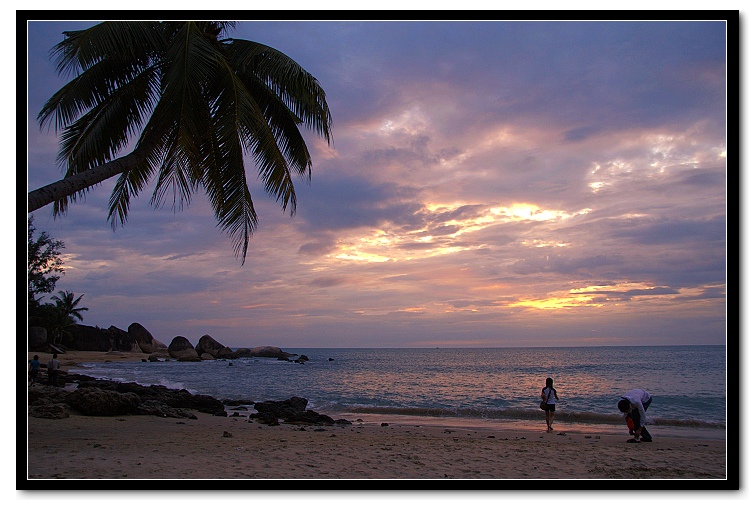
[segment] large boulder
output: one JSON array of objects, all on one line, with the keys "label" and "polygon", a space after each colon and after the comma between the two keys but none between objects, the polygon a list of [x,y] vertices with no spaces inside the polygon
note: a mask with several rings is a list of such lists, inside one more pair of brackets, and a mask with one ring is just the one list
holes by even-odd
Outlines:
[{"label": "large boulder", "polygon": [[240,358],[251,357],[251,349],[247,348],[239,348],[231,353],[228,358],[235,359]]},{"label": "large boulder", "polygon": [[304,398],[294,396],[284,401],[270,401],[258,402],[254,404],[254,408],[261,413],[268,413],[284,420],[305,411],[308,401]]},{"label": "large boulder", "polygon": [[231,356],[233,352],[231,349],[218,342],[209,335],[203,335],[200,339],[195,349],[199,356],[204,358],[203,354],[209,354],[214,358],[227,358]]},{"label": "large boulder", "polygon": [[111,325],[108,329],[112,338],[112,350],[123,352],[135,352],[137,353],[142,352],[138,343],[132,334],[115,327]]},{"label": "large boulder", "polygon": [[[132,323],[128,328],[128,332],[133,336],[140,350],[146,354],[151,354],[155,352],[155,350],[159,348],[157,344],[159,343],[154,338],[150,332],[139,323]],[[160,343],[163,347],[167,348],[167,347]]]},{"label": "large boulder", "polygon": [[98,327],[77,324],[69,327],[70,336],[64,335],[60,342],[69,349],[83,351],[94,351],[107,352],[113,350],[113,343],[112,332]]},{"label": "large boulder", "polygon": [[306,410],[307,400],[303,398],[294,396],[284,401],[268,401],[255,403],[254,408],[258,411],[258,415],[250,415],[250,419],[256,419],[262,423],[270,425],[277,425],[279,419],[291,424],[307,424],[332,425],[337,422],[327,415],[323,415],[311,410]]},{"label": "large boulder", "polygon": [[294,356],[294,354],[284,352],[281,348],[272,346],[261,346],[250,349],[250,356],[255,357],[259,357],[284,358],[288,358]]},{"label": "large boulder", "polygon": [[184,337],[178,336],[173,339],[168,347],[168,351],[171,357],[179,359],[199,359],[199,355],[192,344]]},{"label": "large boulder", "polygon": [[28,350],[31,352],[46,352],[48,348],[47,335],[47,331],[44,327],[36,326],[32,326],[28,328]]},{"label": "large boulder", "polygon": [[71,336],[64,335],[61,341],[62,345],[71,350],[108,352],[112,351],[133,352],[139,352],[140,350],[134,337],[127,332],[113,326],[107,329],[78,324],[75,324],[69,328]]}]

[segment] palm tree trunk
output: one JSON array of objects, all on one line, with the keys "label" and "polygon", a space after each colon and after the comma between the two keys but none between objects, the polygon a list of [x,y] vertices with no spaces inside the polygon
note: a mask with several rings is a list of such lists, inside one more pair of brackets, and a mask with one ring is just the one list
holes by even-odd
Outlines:
[{"label": "palm tree trunk", "polygon": [[28,212],[34,211],[44,206],[93,186],[130,169],[143,157],[143,151],[136,151],[122,157],[86,171],[69,176],[63,179],[32,191],[28,193]]}]

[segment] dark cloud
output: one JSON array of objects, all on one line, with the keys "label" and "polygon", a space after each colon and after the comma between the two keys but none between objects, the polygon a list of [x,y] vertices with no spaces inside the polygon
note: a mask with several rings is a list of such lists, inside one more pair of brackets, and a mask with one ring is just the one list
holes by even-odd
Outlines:
[{"label": "dark cloud", "polygon": [[624,222],[616,227],[613,233],[614,238],[622,238],[641,245],[662,245],[666,246],[683,243],[705,243],[709,249],[713,247],[722,248],[726,240],[726,216],[718,216],[711,219],[673,219],[661,218],[646,220],[641,219]]}]

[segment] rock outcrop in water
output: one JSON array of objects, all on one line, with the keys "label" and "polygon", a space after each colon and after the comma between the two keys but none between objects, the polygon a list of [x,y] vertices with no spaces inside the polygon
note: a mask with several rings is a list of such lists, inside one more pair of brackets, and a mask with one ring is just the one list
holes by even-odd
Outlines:
[{"label": "rock outcrop in water", "polygon": [[203,335],[199,340],[195,348],[198,355],[201,357],[205,354],[209,354],[214,359],[230,358],[233,354],[233,350],[217,341],[209,335]]},{"label": "rock outcrop in water", "polygon": [[185,337],[177,336],[171,342],[168,348],[170,356],[181,361],[200,361],[200,357],[193,345]]}]

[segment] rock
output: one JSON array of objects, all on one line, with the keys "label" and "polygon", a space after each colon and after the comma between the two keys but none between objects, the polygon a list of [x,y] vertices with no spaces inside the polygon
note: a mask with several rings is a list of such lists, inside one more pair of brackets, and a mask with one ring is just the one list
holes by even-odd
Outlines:
[{"label": "rock", "polygon": [[229,358],[234,359],[248,357],[252,357],[251,353],[251,349],[247,348],[241,348],[234,351],[229,355]]},{"label": "rock", "polygon": [[205,335],[200,338],[195,349],[197,353],[201,356],[205,353],[212,355],[211,359],[220,358],[227,358],[233,353],[232,349],[223,345],[215,340],[209,335]]},{"label": "rock", "polygon": [[29,415],[33,417],[47,419],[61,419],[68,418],[70,414],[66,411],[64,403],[49,403],[30,407],[29,411]]},{"label": "rock", "polygon": [[177,336],[171,342],[168,348],[170,356],[178,359],[185,358],[194,358],[199,359],[199,355],[195,349],[185,337]]},{"label": "rock", "polygon": [[305,409],[308,401],[300,397],[292,397],[284,401],[268,401],[255,403],[254,407],[258,412],[257,419],[264,423],[271,424],[273,418],[284,421],[293,424],[323,424],[332,425],[336,421],[328,416],[320,414],[314,411]]},{"label": "rock", "polygon": [[266,413],[262,412],[264,413],[259,413],[255,415],[250,415],[249,420],[250,421],[256,420],[260,423],[269,425],[270,426],[275,426],[280,425],[278,418],[274,415],[270,413]]},{"label": "rock", "polygon": [[200,356],[200,359],[203,360],[214,360],[215,358],[213,355],[207,352],[203,352]]},{"label": "rock", "polygon": [[225,413],[225,407],[222,401],[207,395],[195,395],[184,389],[170,389],[160,385],[143,386],[136,383],[119,383],[112,381],[96,380],[94,381],[83,381],[79,383],[79,388],[96,388],[124,393],[133,393],[139,396],[142,402],[154,400],[174,408],[194,409],[208,414]]},{"label": "rock", "polygon": [[307,410],[297,414],[285,420],[286,423],[295,424],[304,424],[331,425],[335,424],[335,420],[328,416],[316,412],[312,410]]},{"label": "rock", "polygon": [[295,355],[289,353],[285,353],[282,349],[278,347],[268,346],[261,346],[259,347],[255,347],[250,350],[250,356],[255,357],[260,357],[283,358],[287,359],[290,357]]},{"label": "rock", "polygon": [[227,357],[231,359],[254,357],[261,357],[274,358],[289,361],[289,358],[295,356],[295,354],[284,352],[280,347],[266,346],[258,346],[260,347],[248,348],[240,348],[235,351],[228,353]]},{"label": "rock", "polygon": [[215,356],[216,358],[225,359],[229,358],[233,353],[233,350],[229,347],[225,347],[219,351]]},{"label": "rock", "polygon": [[33,406],[40,402],[43,403],[65,403],[66,398],[70,392],[58,387],[41,384],[36,384],[28,389],[28,402],[29,406]]},{"label": "rock", "polygon": [[280,418],[285,419],[298,413],[304,412],[308,401],[303,398],[294,396],[284,401],[268,401],[255,403],[254,406],[255,410],[262,413],[270,413]]},{"label": "rock", "polygon": [[110,326],[107,331],[110,332],[112,339],[112,350],[123,352],[142,352],[136,340],[133,335],[114,326]]},{"label": "rock", "polygon": [[236,408],[240,408],[240,410],[248,410],[246,406],[253,406],[255,401],[248,399],[223,399],[223,405]]},{"label": "rock", "polygon": [[141,402],[139,396],[133,393],[121,393],[116,391],[104,390],[97,388],[80,388],[70,393],[65,402],[72,408],[80,412],[85,415],[94,416],[112,416],[124,414],[132,414],[136,411]]},{"label": "rock", "polygon": [[176,418],[198,419],[196,415],[186,409],[172,407],[155,400],[147,400],[141,402],[137,408],[135,414],[146,415],[153,415],[161,417]]},{"label": "rock", "polygon": [[38,326],[32,326],[28,328],[28,350],[31,352],[47,352],[48,348],[47,335],[47,331],[44,327]]},{"label": "rock", "polygon": [[167,347],[156,341],[150,332],[139,323],[133,323],[128,327],[128,331],[132,336],[136,342],[140,350],[146,354],[153,354],[160,346]]},{"label": "rock", "polygon": [[134,337],[130,334],[113,326],[107,329],[79,324],[76,324],[70,327],[71,336],[63,338],[62,343],[67,349],[83,351],[92,351],[107,352],[111,351],[136,352],[140,352],[139,347]]}]

